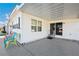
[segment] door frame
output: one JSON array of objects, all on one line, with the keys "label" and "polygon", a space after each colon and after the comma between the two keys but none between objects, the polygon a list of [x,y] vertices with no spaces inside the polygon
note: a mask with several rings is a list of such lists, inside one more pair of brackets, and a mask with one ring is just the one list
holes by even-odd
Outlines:
[{"label": "door frame", "polygon": [[[63,32],[63,23],[61,22],[56,22],[58,23],[51,23],[50,26],[50,35],[57,35],[62,36]],[[61,29],[58,28],[58,29],[57,28],[58,24],[61,25]],[[57,31],[58,30],[58,31],[61,30],[61,34],[60,31],[58,35]],[[53,26],[52,25],[54,24],[54,28],[55,28],[53,32]],[[52,28],[51,29],[51,27],[52,27]],[[55,31],[55,32],[54,33],[54,31]],[[52,32],[52,33],[51,34],[51,32]]]}]

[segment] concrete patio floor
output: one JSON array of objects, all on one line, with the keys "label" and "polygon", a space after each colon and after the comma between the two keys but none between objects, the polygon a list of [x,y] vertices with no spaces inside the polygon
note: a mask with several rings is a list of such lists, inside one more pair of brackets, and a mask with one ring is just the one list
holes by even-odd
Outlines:
[{"label": "concrete patio floor", "polygon": [[35,41],[31,43],[26,44],[23,46],[18,47],[14,48],[0,49],[0,56],[79,56],[79,42],[67,40],[66,39],[64,40],[65,39],[60,39],[56,38],[51,40],[47,39],[43,39]]}]

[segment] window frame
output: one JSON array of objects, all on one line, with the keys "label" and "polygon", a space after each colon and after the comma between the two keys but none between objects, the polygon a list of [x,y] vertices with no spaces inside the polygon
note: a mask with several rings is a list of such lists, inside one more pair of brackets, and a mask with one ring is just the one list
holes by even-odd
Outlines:
[{"label": "window frame", "polygon": [[[37,25],[38,30],[37,28],[38,32],[40,32],[42,31],[42,21],[38,21],[38,27]],[[41,28],[40,30],[38,29]],[[39,22],[40,22],[40,23],[39,24]]]},{"label": "window frame", "polygon": [[20,17],[17,17],[17,19],[18,23],[12,25],[13,29],[20,29]]},{"label": "window frame", "polygon": [[[42,30],[42,21],[37,20],[35,19],[31,19],[31,30],[33,32],[41,32]],[[35,31],[32,27],[35,27],[36,25],[36,29]],[[36,24],[33,23],[33,21],[36,21]],[[39,31],[39,26],[41,29]],[[39,24],[39,22],[40,22],[40,23]]]},{"label": "window frame", "polygon": [[[33,32],[37,32],[37,20],[33,19],[31,21],[31,31]],[[32,27],[36,27],[36,30],[32,28]],[[32,22],[36,21],[36,24],[35,24]]]}]

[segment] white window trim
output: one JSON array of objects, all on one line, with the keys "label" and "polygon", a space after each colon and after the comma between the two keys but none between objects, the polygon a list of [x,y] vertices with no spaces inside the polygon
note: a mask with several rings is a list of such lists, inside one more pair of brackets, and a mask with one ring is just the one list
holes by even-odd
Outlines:
[{"label": "white window trim", "polygon": [[[42,32],[42,21],[40,21],[35,19],[31,19],[31,31],[34,32]],[[32,24],[32,22],[33,20],[37,21],[37,24],[35,25]],[[32,26],[36,26],[36,31],[34,31],[32,30]],[[41,31],[38,30],[38,27],[41,27]],[[39,25],[38,22],[41,22],[41,25]]]}]

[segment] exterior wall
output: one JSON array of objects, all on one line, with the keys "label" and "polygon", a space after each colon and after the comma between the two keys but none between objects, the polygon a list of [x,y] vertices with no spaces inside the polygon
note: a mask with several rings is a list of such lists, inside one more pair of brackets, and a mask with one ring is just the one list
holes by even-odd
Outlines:
[{"label": "exterior wall", "polygon": [[[39,40],[39,39],[47,37],[50,32],[50,23],[63,22],[63,35],[62,36],[56,35],[56,37],[63,38],[65,38],[73,40],[79,40],[79,35],[78,37],[79,33],[78,30],[79,32],[79,25],[78,27],[79,23],[79,19],[68,19],[62,20],[50,21],[39,18],[26,13],[20,12],[18,12],[11,20],[13,21],[10,21],[10,26],[13,22],[13,25],[17,23],[17,21],[18,17],[22,18],[20,20],[20,27],[22,28],[18,29],[15,29],[11,28],[13,29],[9,28],[13,31],[21,34],[20,38],[21,36],[21,38],[17,40],[21,43],[25,43],[37,40]],[[31,19],[34,19],[42,21],[42,32],[32,32],[31,29]]]},{"label": "exterior wall", "polygon": [[[21,43],[25,43],[37,40],[39,40],[39,39],[47,37],[50,32],[50,23],[63,22],[63,35],[62,36],[56,35],[56,37],[63,38],[65,38],[73,40],[79,40],[79,35],[78,37],[79,33],[78,30],[79,32],[79,25],[78,27],[79,23],[79,19],[68,19],[62,20],[50,21],[39,18],[26,13],[20,12],[18,12],[11,20],[13,21],[10,21],[10,24],[13,23],[13,25],[17,23],[17,21],[18,17],[22,18],[20,20],[20,27],[22,28],[18,29],[13,29],[12,27],[12,31],[16,32],[21,34],[21,38],[17,40]],[[42,21],[42,32],[32,32],[31,29],[31,19],[34,19]]]},{"label": "exterior wall", "polygon": [[21,12],[17,12],[19,13],[15,16],[13,23],[13,25],[17,24],[18,22],[18,17],[20,17],[20,29],[16,28],[18,29],[14,29],[11,31],[18,33],[19,36],[20,34],[20,37],[18,36],[20,38],[16,39],[20,42],[21,42],[22,36],[22,19]]},{"label": "exterior wall", "polygon": [[[49,28],[50,28],[49,23],[49,21],[42,19],[39,18],[25,13],[22,14],[23,25],[22,23],[23,29],[22,27],[23,31],[22,29],[23,33],[22,43],[23,42],[29,42],[37,40],[43,38],[47,37],[50,31]],[[31,19],[34,19],[42,21],[42,31],[40,32],[32,32],[31,29]]]},{"label": "exterior wall", "polygon": [[3,31],[5,30],[2,28],[0,28],[0,32]]},{"label": "exterior wall", "polygon": [[[42,19],[39,18],[28,14],[26,13],[21,12],[17,12],[17,14],[10,19],[11,21],[9,23],[9,27],[10,27],[9,30],[14,32],[19,33],[21,34],[21,38],[20,39],[16,39],[21,43],[25,43],[37,40],[39,40],[39,39],[47,37],[50,31],[49,27],[50,29],[49,22],[49,21]],[[34,19],[42,21],[42,31],[40,32],[32,32],[31,29],[31,19]],[[10,25],[13,25],[17,23],[17,20],[19,16],[20,18],[20,27],[22,28],[18,29],[11,28]]]},{"label": "exterior wall", "polygon": [[[20,36],[19,35],[17,41],[21,42],[22,36],[22,20],[23,22],[22,18],[21,13],[20,11],[17,11],[16,15],[14,12],[15,15],[11,18],[8,26],[9,32],[10,34],[10,31],[16,32],[18,36],[19,34]],[[13,28],[9,26],[11,25],[12,26],[18,23],[18,17],[20,17],[20,29],[16,28]]]},{"label": "exterior wall", "polygon": [[[21,12],[23,10],[19,11],[16,11],[18,9],[15,9],[15,12],[14,11],[12,15],[11,16],[13,17],[10,17],[10,23],[9,21],[10,25],[9,23],[8,27],[10,31],[8,32],[13,31],[21,34],[20,38],[21,37],[22,38],[17,40],[21,43],[24,43],[25,41],[25,43],[37,40],[43,38],[45,38],[47,35],[48,37],[48,35],[50,32],[50,23],[61,22],[65,23],[63,25],[63,35],[61,36],[56,35],[56,37],[65,38],[69,39],[73,39],[78,40],[79,37],[78,36],[79,32],[78,34],[79,26],[78,27],[79,23],[79,19],[74,19],[72,21],[71,17],[72,19],[71,15],[73,15],[74,18],[78,17],[76,16],[79,16],[74,14],[78,12],[72,12],[74,11],[78,11],[78,9],[72,7],[76,6],[77,5],[67,4],[68,5],[63,5],[65,6],[64,9],[64,15],[62,16],[66,16],[64,18],[65,20],[50,21],[44,19],[38,18],[40,17],[33,16],[29,14],[27,14],[28,11],[25,12],[27,13]],[[31,19],[34,19],[42,21],[42,32],[32,32],[31,29]],[[14,29],[9,26],[12,25],[13,25],[17,23],[17,21],[18,17],[22,18],[20,20],[20,27],[22,28],[18,29]],[[73,9],[70,8],[71,6],[72,8]],[[26,8],[22,9],[25,10],[25,9]],[[71,14],[68,14],[69,13]]]},{"label": "exterior wall", "polygon": [[63,35],[62,36],[58,35],[56,35],[56,37],[68,39],[73,40],[79,40],[79,35],[78,37],[79,33],[79,19],[67,19],[65,20],[53,21],[49,23],[63,22]]}]

